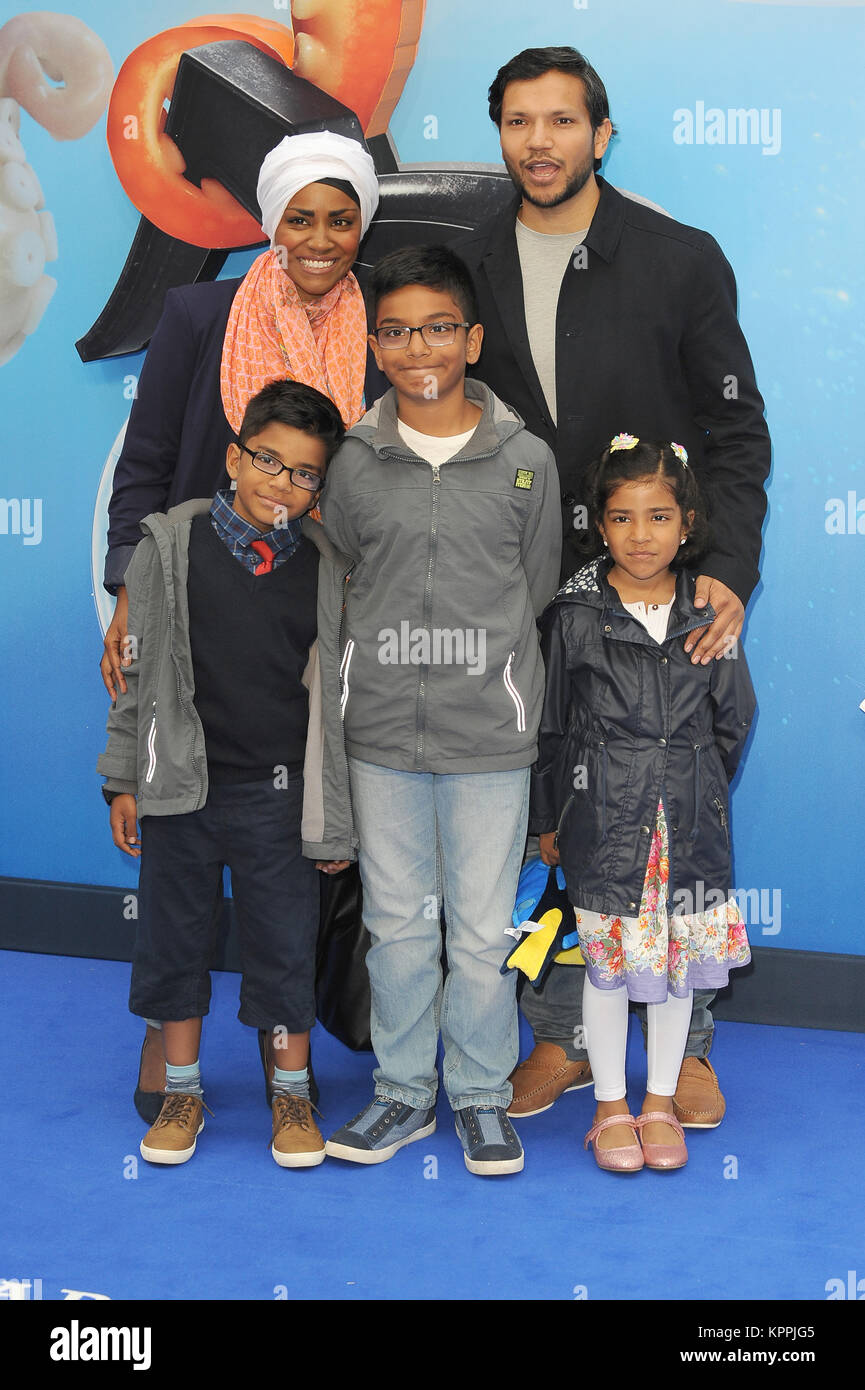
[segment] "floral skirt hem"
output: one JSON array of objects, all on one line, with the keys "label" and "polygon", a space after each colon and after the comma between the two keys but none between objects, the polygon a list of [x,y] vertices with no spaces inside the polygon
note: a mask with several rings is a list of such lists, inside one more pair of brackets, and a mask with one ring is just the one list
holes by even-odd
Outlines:
[{"label": "floral skirt hem", "polygon": [[690,990],[716,991],[724,988],[729,982],[730,970],[748,964],[751,958],[750,951],[746,951],[744,958],[724,964],[712,963],[698,963],[688,970],[686,979],[677,981],[675,985],[648,971],[630,971],[611,979],[609,975],[599,970],[586,953],[586,944],[581,944],[590,981],[597,988],[603,990],[626,988],[630,1002],[647,1004],[654,1003],[663,1003],[668,996],[685,997]]},{"label": "floral skirt hem", "polygon": [[682,998],[692,989],[720,989],[728,983],[729,970],[746,965],[751,958],[745,925],[735,901],[730,899],[712,908],[688,915],[668,914],[669,857],[667,828],[662,804],[659,805],[641,898],[639,918],[597,913],[575,906],[575,912],[581,948],[590,982],[599,989],[627,988],[629,998],[637,1002],[662,1003],[669,994]]}]

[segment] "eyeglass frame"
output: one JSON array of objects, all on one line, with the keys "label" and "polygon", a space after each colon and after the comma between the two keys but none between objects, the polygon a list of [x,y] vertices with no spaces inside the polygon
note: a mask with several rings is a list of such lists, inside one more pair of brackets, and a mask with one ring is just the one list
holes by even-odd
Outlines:
[{"label": "eyeglass frame", "polygon": [[[282,471],[288,471],[292,486],[296,486],[301,490],[307,492],[311,495],[322,490],[326,480],[324,476],[313,475],[311,470],[298,467],[287,466],[264,449],[252,450],[238,440],[238,447],[249,454],[255,467],[267,476],[280,477]],[[316,476],[318,480],[318,486],[314,489],[307,488],[301,483],[295,483],[294,472],[306,472],[310,477]],[[255,461],[259,454],[264,454],[280,465],[278,472],[271,472],[267,469],[262,468]]]},{"label": "eyeglass frame", "polygon": [[[431,323],[413,326],[395,324],[382,326],[373,330],[372,334],[382,350],[398,350],[409,346],[414,332],[420,333],[423,343],[428,347],[443,346],[450,346],[455,339],[456,333],[450,343],[442,343],[438,341],[429,342],[424,335],[424,329],[447,326],[455,330],[459,328],[470,329],[473,325],[468,322],[458,322],[437,320]],[[408,342],[386,343],[381,342],[380,334],[393,331],[409,332]]]}]

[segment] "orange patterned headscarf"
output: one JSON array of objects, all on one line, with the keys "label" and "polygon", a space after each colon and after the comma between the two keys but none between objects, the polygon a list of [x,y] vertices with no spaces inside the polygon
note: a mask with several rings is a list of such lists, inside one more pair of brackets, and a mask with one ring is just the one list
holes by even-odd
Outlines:
[{"label": "orange patterned headscarf", "polygon": [[277,252],[271,248],[254,261],[235,295],[224,339],[220,375],[221,392],[226,418],[237,434],[249,399],[271,381],[290,378],[317,388],[334,402],[347,428],[356,423],[363,413],[363,394],[366,363],[366,317],[362,292],[354,275],[350,272],[320,299],[304,305],[292,280],[282,269]]}]

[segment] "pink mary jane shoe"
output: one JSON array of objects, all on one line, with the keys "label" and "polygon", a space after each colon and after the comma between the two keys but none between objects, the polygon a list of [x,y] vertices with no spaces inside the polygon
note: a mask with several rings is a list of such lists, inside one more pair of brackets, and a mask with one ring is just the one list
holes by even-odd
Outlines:
[{"label": "pink mary jane shoe", "polygon": [[[688,1156],[683,1129],[677,1119],[668,1112],[648,1112],[637,1117],[635,1124],[639,1134],[646,1166],[656,1170],[673,1170],[687,1165]],[[643,1128],[647,1123],[664,1123],[670,1126],[678,1135],[680,1142],[676,1144],[663,1145],[646,1143],[642,1135]]]},{"label": "pink mary jane shoe", "polygon": [[[599,1168],[609,1171],[622,1172],[633,1172],[642,1169],[644,1165],[644,1155],[638,1139],[636,1128],[637,1122],[631,1114],[609,1116],[595,1124],[586,1135],[583,1148],[587,1148],[591,1142],[595,1159]],[[636,1144],[618,1148],[600,1149],[595,1141],[601,1132],[615,1125],[625,1125],[631,1128],[638,1140]]]}]

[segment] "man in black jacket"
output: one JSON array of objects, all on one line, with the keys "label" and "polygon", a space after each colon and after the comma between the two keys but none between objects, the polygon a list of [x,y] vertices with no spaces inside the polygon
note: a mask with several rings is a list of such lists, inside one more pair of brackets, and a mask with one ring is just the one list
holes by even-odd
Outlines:
[{"label": "man in black jacket", "polygon": [[[694,663],[723,658],[741,632],[746,604],[757,581],[771,447],[750,356],[736,316],[736,288],[732,270],[713,237],[623,195],[596,175],[614,130],[603,83],[584,57],[572,48],[527,49],[501,68],[489,91],[490,115],[500,131],[503,158],[518,192],[511,209],[455,244],[473,275],[486,336],[476,374],[521,414],[529,430],[549,443],[558,458],[564,524],[563,580],[581,565],[573,536],[587,521],[580,489],[587,465],[619,431],[684,444],[708,505],[712,532],[711,549],[701,563],[695,605],[710,605],[715,619],[688,636],[686,646]],[[541,992],[525,989],[521,1005],[536,1037],[534,1052],[513,1074],[514,1098],[510,1113],[522,1117],[548,1108],[563,1092],[591,1081],[581,1034],[581,972],[554,965]],[[676,1112],[682,1124],[714,1128],[724,1115],[724,1102],[707,1055],[712,1042],[711,995],[696,993],[691,1031],[676,1097]]]}]

